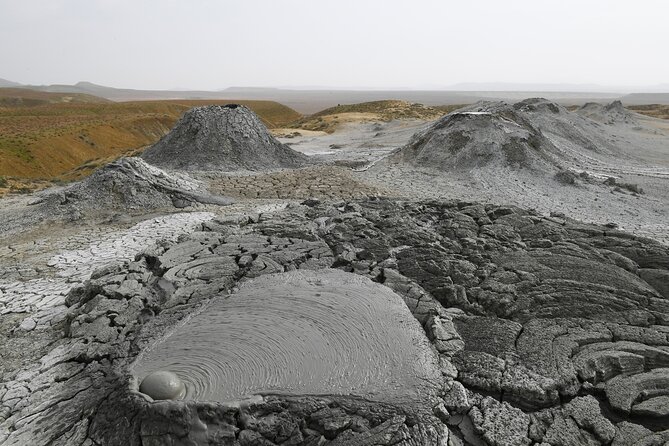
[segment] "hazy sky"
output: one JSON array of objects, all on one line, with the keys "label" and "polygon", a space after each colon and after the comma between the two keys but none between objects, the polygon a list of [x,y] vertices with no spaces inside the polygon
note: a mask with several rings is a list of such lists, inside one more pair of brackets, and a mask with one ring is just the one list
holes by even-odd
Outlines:
[{"label": "hazy sky", "polygon": [[176,87],[219,89],[231,86],[310,86],[408,88],[442,87],[465,82],[559,83],[637,86],[669,83],[669,0],[657,0],[336,0],[0,0],[0,78],[31,84],[73,83],[82,80],[118,87],[159,89]]}]

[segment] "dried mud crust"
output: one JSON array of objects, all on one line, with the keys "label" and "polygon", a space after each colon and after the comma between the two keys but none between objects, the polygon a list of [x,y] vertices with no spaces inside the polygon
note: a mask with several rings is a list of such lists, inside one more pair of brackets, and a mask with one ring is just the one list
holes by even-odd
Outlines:
[{"label": "dried mud crust", "polygon": [[389,194],[386,189],[374,187],[354,178],[349,169],[331,166],[319,166],[307,168],[259,174],[215,175],[209,181],[210,191],[233,198],[290,199],[305,199],[309,198],[330,199],[356,199]]},{"label": "dried mud crust", "polygon": [[[41,357],[5,379],[0,386],[2,416],[0,440],[7,444],[82,444],[383,445],[483,444],[494,445],[662,444],[668,440],[666,404],[669,375],[669,302],[665,285],[669,274],[669,248],[654,241],[607,228],[564,219],[543,217],[523,209],[462,202],[405,202],[382,200],[324,203],[313,200],[272,215],[238,219],[218,219],[202,223],[197,231],[138,255],[134,261],[95,272],[88,283],[67,294],[68,316],[49,332],[53,342],[39,349]],[[332,267],[373,279],[402,296],[439,356],[441,379],[438,396],[418,404],[402,405],[331,396],[259,396],[234,406],[201,402],[150,402],[135,392],[128,366],[151,342],[213,297],[231,290],[240,280],[298,269],[319,269]],[[17,330],[12,337],[26,336]]]}]

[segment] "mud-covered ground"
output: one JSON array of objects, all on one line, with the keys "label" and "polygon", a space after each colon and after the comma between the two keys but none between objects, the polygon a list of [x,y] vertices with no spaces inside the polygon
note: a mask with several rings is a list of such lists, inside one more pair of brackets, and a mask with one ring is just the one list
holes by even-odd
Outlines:
[{"label": "mud-covered ground", "polygon": [[[590,172],[568,184],[509,166],[489,166],[458,172],[440,167],[399,164],[389,155],[432,124],[409,120],[349,125],[331,135],[286,138],[293,148],[308,154],[315,163],[299,169],[246,172],[189,172],[195,183],[170,181],[170,173],[130,164],[123,177],[100,174],[105,186],[93,200],[84,197],[95,182],[45,195],[3,199],[0,263],[0,445],[173,445],[212,444],[249,445],[655,445],[669,441],[669,272],[667,181],[666,133],[654,119],[610,124],[590,108],[588,119],[637,148],[626,154],[619,140],[594,154],[582,152],[561,160],[573,170]],[[169,357],[180,364],[185,381],[221,398],[190,398],[185,401],[154,401],[137,390],[146,368]],[[248,292],[249,304],[272,297],[269,311],[254,307],[235,319],[230,331],[209,320],[216,328],[189,339],[189,323],[210,315],[222,319],[244,307],[234,304]],[[288,282],[292,274],[312,281],[286,296],[263,290]],[[330,298],[333,317],[321,326],[307,317],[324,310]],[[574,150],[544,126],[544,133],[560,151]],[[339,274],[352,274],[354,286],[329,283]],[[240,335],[248,348],[216,344],[219,335],[229,343]],[[313,346],[329,343],[322,358],[313,359]],[[206,370],[234,386],[229,392],[219,386]],[[626,182],[640,185],[643,194],[618,186]],[[386,328],[390,313],[403,321]],[[322,276],[324,293],[311,289]],[[427,365],[412,373],[418,356]],[[379,336],[392,336],[394,341],[385,346]],[[616,184],[604,184],[606,176],[616,176]],[[128,210],[127,201],[145,203]],[[106,207],[105,191],[115,194]],[[365,367],[346,369],[359,360]],[[348,313],[351,324],[338,323]],[[182,184],[197,184],[185,193]]]},{"label": "mud-covered ground", "polygon": [[[356,180],[385,191],[388,196],[416,199],[460,199],[500,204],[513,204],[521,207],[535,209],[543,214],[558,213],[583,221],[601,224],[615,223],[619,228],[669,243],[669,126],[666,121],[633,114],[634,123],[602,123],[598,121],[586,122],[585,132],[589,132],[593,141],[612,145],[615,150],[588,153],[572,142],[564,140],[564,134],[552,134],[543,127],[544,134],[564,152],[561,159],[565,167],[577,172],[587,172],[592,176],[588,179],[576,178],[574,184],[565,184],[551,177],[539,176],[534,172],[509,166],[493,165],[470,169],[444,169],[439,166],[418,166],[384,161],[392,151],[407,144],[414,133],[426,129],[430,123],[398,121],[358,124],[350,124],[332,135],[316,137],[298,137],[282,140],[290,143],[294,149],[316,156],[333,163],[356,162],[352,167]],[[637,195],[630,190],[603,183],[609,177],[615,177],[616,182],[637,185],[644,191]],[[574,119],[578,125],[580,116],[574,113]]]}]

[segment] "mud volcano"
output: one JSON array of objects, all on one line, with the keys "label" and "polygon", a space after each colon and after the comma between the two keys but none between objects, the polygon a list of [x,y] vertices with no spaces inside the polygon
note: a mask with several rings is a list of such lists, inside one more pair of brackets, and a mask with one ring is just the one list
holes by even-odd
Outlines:
[{"label": "mud volcano", "polygon": [[172,130],[157,143],[142,154],[142,158],[154,165],[164,168],[185,170],[224,171],[249,170],[261,170],[279,168],[293,168],[303,166],[307,161],[307,157],[282,144],[273,137],[255,114],[245,106],[230,104],[222,106],[208,106],[194,108],[185,113]]},{"label": "mud volcano", "polygon": [[578,114],[584,116],[595,121],[609,125],[619,125],[623,124],[632,125],[638,125],[636,118],[635,113],[626,109],[620,101],[614,101],[608,104],[603,104],[591,102],[585,104],[575,111]]},{"label": "mud volcano", "polygon": [[217,299],[148,351],[133,366],[133,372],[140,380],[159,369],[174,372],[185,382],[187,391],[185,399],[204,401],[231,401],[255,394],[314,395],[359,395],[368,399],[388,401],[421,400],[434,391],[428,382],[438,382],[440,377],[435,357],[422,329],[401,298],[389,289],[366,278],[336,270],[300,271],[263,276],[244,283],[232,297]]},{"label": "mud volcano", "polygon": [[201,183],[184,174],[166,172],[149,164],[138,158],[122,158],[105,166],[86,179],[55,191],[49,190],[43,192],[36,202],[39,211],[51,215],[67,214],[77,215],[89,212],[144,211],[165,208],[184,208],[196,203],[225,205],[233,202],[229,199],[209,194]]},{"label": "mud volcano", "polygon": [[503,103],[480,103],[446,115],[427,129],[414,135],[407,145],[397,151],[390,157],[391,161],[406,163],[416,166],[433,168],[442,170],[455,169],[468,169],[492,166],[506,166],[531,169],[539,171],[553,172],[561,166],[555,158],[556,148],[523,114],[515,110],[513,106]]}]

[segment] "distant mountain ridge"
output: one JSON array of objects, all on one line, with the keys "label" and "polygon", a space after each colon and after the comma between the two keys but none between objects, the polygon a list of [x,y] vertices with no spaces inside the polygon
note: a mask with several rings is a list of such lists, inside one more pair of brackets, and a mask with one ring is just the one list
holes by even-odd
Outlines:
[{"label": "distant mountain ridge", "polygon": [[280,88],[268,87],[244,87],[232,86],[227,88],[216,91],[226,92],[224,91],[233,92],[256,92],[275,91],[280,90]]},{"label": "distant mountain ridge", "polygon": [[313,89],[258,87],[231,87],[216,91],[194,90],[146,90],[108,87],[84,81],[71,85],[47,85],[37,86],[21,85],[2,79],[0,83],[5,82],[15,87],[47,92],[88,94],[119,102],[130,101],[180,99],[195,100],[199,99],[216,100],[267,100],[281,103],[303,114],[311,114],[333,106],[385,100],[397,100],[433,106],[473,103],[482,100],[519,101],[528,97],[543,97],[563,105],[581,105],[587,102],[609,102],[620,99],[625,105],[669,104],[669,85],[658,85],[641,89],[641,93],[626,94],[622,91],[607,91],[606,87],[589,84],[564,84],[560,90],[559,84],[483,83],[464,83],[449,87],[420,90],[348,90],[322,87]]},{"label": "distant mountain ridge", "polygon": [[632,86],[616,85],[601,85],[592,83],[574,84],[546,83],[517,83],[490,82],[486,83],[459,83],[444,88],[448,90],[477,92],[484,91],[513,92],[536,92],[591,93],[614,93],[621,96],[629,94],[644,93],[644,94],[663,93],[669,93],[669,84],[665,83],[661,84],[641,86],[636,87]]},{"label": "distant mountain ridge", "polygon": [[77,103],[106,103],[110,100],[92,94],[72,93],[63,93],[47,92],[18,87],[0,87],[0,106],[9,107],[26,107],[50,104]]},{"label": "distant mountain ridge", "polygon": [[632,93],[621,98],[622,102],[627,105],[639,105],[662,104],[669,104],[669,93]]},{"label": "distant mountain ridge", "polygon": [[21,86],[21,84],[14,82],[1,78],[0,79],[0,88],[6,88],[17,87]]},{"label": "distant mountain ridge", "polygon": [[79,93],[90,94],[103,97],[110,100],[117,101],[148,100],[181,99],[227,99],[226,95],[222,93],[209,91],[182,91],[160,90],[145,90],[116,88],[104,86],[85,81],[81,81],[73,85],[61,85],[57,84],[45,86],[31,86],[27,88],[50,92],[69,93]]},{"label": "distant mountain ridge", "polygon": [[591,93],[595,92],[600,93],[602,92],[615,93],[619,91],[617,88],[607,87],[595,84],[563,84],[541,83],[506,83],[491,82],[487,83],[461,83],[455,84],[446,88],[458,91],[507,91],[511,92],[532,91],[557,92],[582,92]]}]

